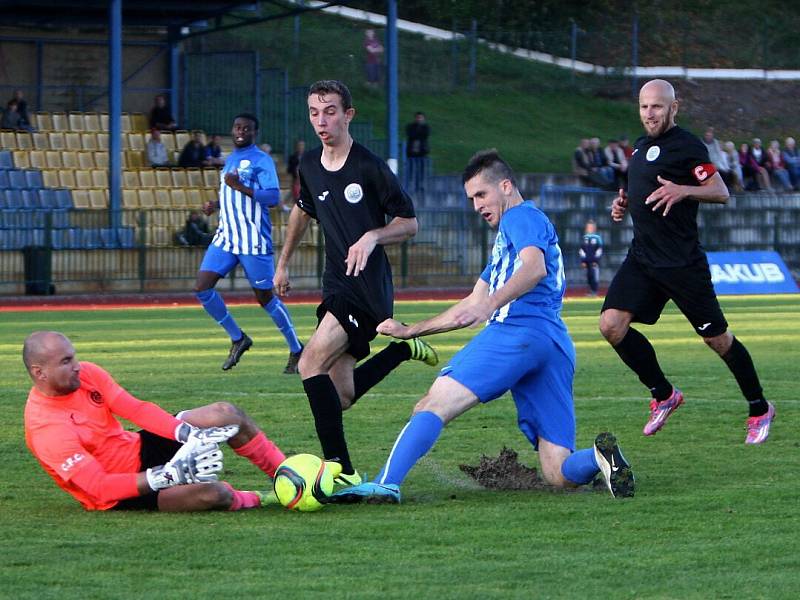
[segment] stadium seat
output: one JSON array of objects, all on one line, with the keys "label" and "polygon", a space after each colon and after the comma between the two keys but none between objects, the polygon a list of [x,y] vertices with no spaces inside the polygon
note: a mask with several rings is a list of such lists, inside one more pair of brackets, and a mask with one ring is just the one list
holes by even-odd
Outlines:
[{"label": "stadium seat", "polygon": [[69,189],[61,188],[55,190],[56,198],[56,207],[60,209],[69,209],[73,208],[72,195]]},{"label": "stadium seat", "polygon": [[63,150],[61,153],[62,164],[64,168],[78,168],[79,166],[78,160],[77,151],[69,150]]},{"label": "stadium seat", "polygon": [[20,149],[29,150],[33,148],[33,138],[31,133],[26,131],[16,131],[17,147]]},{"label": "stadium seat", "polygon": [[11,152],[7,151],[0,151],[0,170],[5,169],[10,169],[14,167],[13,159]]},{"label": "stadium seat", "polygon": [[74,208],[79,209],[88,209],[90,206],[89,198],[89,194],[88,190],[82,189],[72,189],[72,199]]},{"label": "stadium seat", "polygon": [[0,146],[4,149],[13,150],[17,149],[17,145],[16,134],[14,130],[2,130],[0,133]]},{"label": "stadium seat", "polygon": [[185,169],[176,168],[171,170],[171,186],[176,187],[184,188],[188,187],[188,178]]},{"label": "stadium seat", "polygon": [[59,183],[60,187],[64,187],[74,189],[78,187],[76,182],[75,171],[68,169],[62,169],[58,171]]},{"label": "stadium seat", "polygon": [[76,187],[83,189],[93,188],[91,172],[89,170],[77,169],[74,172],[74,176],[76,184]]},{"label": "stadium seat", "polygon": [[99,113],[100,127],[100,131],[107,132],[110,130],[109,121],[110,118],[108,113]]},{"label": "stadium seat", "polygon": [[133,133],[128,133],[126,137],[127,139],[127,143],[124,148],[137,151],[145,151],[145,143],[144,134],[137,132]]},{"label": "stadium seat", "polygon": [[120,248],[134,248],[136,244],[135,243],[135,230],[131,227],[118,227],[117,230],[117,238]]},{"label": "stadium seat", "polygon": [[141,169],[139,172],[139,176],[141,187],[146,188],[152,188],[156,187],[155,170],[153,169]]},{"label": "stadium seat", "polygon": [[96,249],[102,247],[102,241],[100,235],[99,229],[93,228],[83,228],[81,231],[81,247],[87,249]]},{"label": "stadium seat", "polygon": [[122,205],[124,209],[139,209],[139,200],[138,191],[135,189],[122,189]]},{"label": "stadium seat", "polygon": [[132,131],[132,128],[130,114],[126,113],[121,114],[121,128],[122,132],[128,132]]},{"label": "stadium seat", "polygon": [[101,132],[97,134],[97,146],[99,150],[108,151],[109,149],[109,134]]},{"label": "stadium seat", "polygon": [[44,189],[39,190],[39,196],[40,204],[43,209],[52,209],[57,207],[56,190],[44,188]]},{"label": "stadium seat", "polygon": [[91,169],[95,168],[94,153],[90,151],[82,151],[77,153],[78,160],[78,164],[79,168],[84,169]]},{"label": "stadium seat", "polygon": [[186,196],[187,207],[192,208],[200,208],[204,203],[200,190],[194,188],[190,188],[185,190]]},{"label": "stadium seat", "polygon": [[156,188],[155,191],[155,206],[158,208],[172,208],[170,195],[168,189]]},{"label": "stadium seat", "polygon": [[42,171],[43,177],[43,182],[45,187],[51,188],[55,188],[60,186],[60,182],[58,174],[58,170],[54,169],[45,169]]},{"label": "stadium seat", "polygon": [[[70,211],[66,209],[42,209],[43,214],[50,216],[51,223],[51,227],[62,229],[70,226]],[[41,195],[44,190],[40,191],[40,198],[41,200]]]},{"label": "stadium seat", "polygon": [[51,114],[48,112],[39,112],[35,114],[34,121],[36,124],[36,128],[41,131],[48,131],[53,129],[53,124]]},{"label": "stadium seat", "polygon": [[25,172],[19,169],[13,169],[8,171],[9,179],[9,187],[12,189],[22,189],[27,187],[27,183],[25,177]]},{"label": "stadium seat", "polygon": [[49,141],[49,133],[41,132],[36,132],[32,133],[34,146],[36,149],[45,150],[50,148]]},{"label": "stadium seat", "polygon": [[0,169],[0,190],[4,190],[10,187],[9,173],[9,169]]},{"label": "stadium seat", "polygon": [[93,152],[95,166],[98,168],[107,168],[109,165],[109,156],[108,152],[100,151]]},{"label": "stadium seat", "polygon": [[176,130],[175,133],[175,143],[177,151],[181,151],[184,147],[191,139],[191,135],[189,131],[185,130]]},{"label": "stadium seat", "polygon": [[220,174],[218,169],[203,169],[203,179],[205,187],[212,187],[219,186],[220,182]]},{"label": "stadium seat", "polygon": [[32,189],[26,189],[21,191],[22,203],[22,207],[26,209],[33,209],[40,208],[41,206],[39,198],[38,190]]},{"label": "stadium seat", "polygon": [[88,112],[83,114],[84,124],[84,131],[89,132],[97,132],[101,130],[100,120],[98,113]]},{"label": "stadium seat", "polygon": [[152,189],[138,189],[139,200],[139,204],[141,208],[153,208],[155,205],[155,200],[154,195]]},{"label": "stadium seat", "polygon": [[96,209],[103,209],[108,208],[107,190],[94,188],[89,190],[89,203],[91,208]]},{"label": "stadium seat", "polygon": [[52,112],[52,118],[53,130],[58,131],[65,131],[69,129],[68,117],[67,117],[66,113],[60,112]]},{"label": "stadium seat", "polygon": [[177,150],[176,145],[175,136],[173,132],[169,131],[161,131],[161,139],[162,143],[165,147],[168,153],[172,153]]},{"label": "stadium seat", "polygon": [[84,130],[84,117],[83,113],[79,113],[71,112],[68,117],[69,130],[75,132],[80,132]]},{"label": "stadium seat", "polygon": [[142,151],[136,151],[130,150],[124,152],[126,166],[129,168],[138,168],[140,169],[145,167],[145,163]]},{"label": "stadium seat", "polygon": [[66,149],[71,150],[78,151],[83,149],[81,137],[81,133],[75,132],[66,132],[64,136],[66,147]]},{"label": "stadium seat", "polygon": [[116,248],[118,247],[118,243],[116,234],[116,230],[112,228],[102,228],[98,230],[100,239],[101,247],[109,249]]},{"label": "stadium seat", "polygon": [[94,187],[104,188],[108,189],[108,171],[101,169],[92,169],[91,174],[92,182]]},{"label": "stadium seat", "polygon": [[81,134],[81,146],[83,150],[94,151],[98,149],[97,134],[93,132],[85,132]]},{"label": "stadium seat", "polygon": [[218,199],[218,188],[204,188],[203,190],[204,202],[208,201],[209,202],[216,202]]},{"label": "stadium seat", "polygon": [[55,150],[61,150],[66,149],[66,141],[65,136],[63,131],[56,131],[48,133],[48,148]]},{"label": "stadium seat", "polygon": [[78,228],[64,228],[62,229],[55,229],[52,233],[52,241],[54,249],[76,249],[80,248],[81,232]]},{"label": "stadium seat", "polygon": [[40,188],[44,187],[42,172],[39,170],[31,169],[24,172],[28,188]]},{"label": "stadium seat", "polygon": [[9,189],[5,191],[5,204],[6,208],[11,209],[20,209],[23,207],[21,191],[17,189]]},{"label": "stadium seat", "polygon": [[160,168],[155,170],[156,183],[158,187],[164,188],[168,188],[173,186],[172,174],[169,169]]},{"label": "stadium seat", "polygon": [[61,152],[57,150],[45,150],[45,158],[46,164],[48,168],[58,169],[62,168]]},{"label": "stadium seat", "polygon": [[44,151],[40,150],[29,150],[27,152],[31,169],[32,168],[41,169],[47,168],[46,160]]},{"label": "stadium seat", "polygon": [[186,191],[181,188],[175,188],[170,190],[171,199],[171,203],[173,207],[178,208],[184,208],[188,206],[187,199]]},{"label": "stadium seat", "polygon": [[135,189],[141,187],[139,176],[139,171],[127,169],[123,171],[122,177],[123,183],[123,188],[131,189]]},{"label": "stadium seat", "polygon": [[201,169],[194,168],[186,169],[188,185],[190,187],[194,187],[198,188],[206,186],[203,179],[203,174]]},{"label": "stadium seat", "polygon": [[13,153],[13,159],[14,165],[18,168],[28,168],[31,166],[29,152],[25,151],[15,150]]}]

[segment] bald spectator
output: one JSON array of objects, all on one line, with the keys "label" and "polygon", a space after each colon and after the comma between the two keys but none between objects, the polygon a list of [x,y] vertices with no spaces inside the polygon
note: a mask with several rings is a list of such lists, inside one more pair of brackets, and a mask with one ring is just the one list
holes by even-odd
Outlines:
[{"label": "bald spectator", "polygon": [[714,127],[707,127],[703,137],[703,142],[708,151],[710,160],[714,165],[728,188],[732,190],[733,184],[733,177],[727,155],[723,151],[721,145],[714,135]]}]

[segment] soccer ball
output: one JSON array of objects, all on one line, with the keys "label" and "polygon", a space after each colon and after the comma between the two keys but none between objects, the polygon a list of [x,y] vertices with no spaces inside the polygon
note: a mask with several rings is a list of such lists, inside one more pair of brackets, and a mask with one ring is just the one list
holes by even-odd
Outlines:
[{"label": "soccer ball", "polygon": [[289,509],[307,512],[322,509],[324,500],[333,492],[334,479],[341,471],[341,464],[334,462],[326,462],[316,456],[309,454],[298,454],[285,459],[277,468],[274,479],[274,491],[281,504]]}]

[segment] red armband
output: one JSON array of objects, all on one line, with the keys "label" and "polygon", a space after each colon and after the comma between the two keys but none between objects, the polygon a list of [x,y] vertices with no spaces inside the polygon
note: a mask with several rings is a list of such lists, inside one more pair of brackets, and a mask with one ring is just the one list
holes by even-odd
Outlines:
[{"label": "red armband", "polygon": [[695,166],[692,172],[697,182],[701,184],[714,175],[717,171],[716,167],[711,163],[705,163]]}]

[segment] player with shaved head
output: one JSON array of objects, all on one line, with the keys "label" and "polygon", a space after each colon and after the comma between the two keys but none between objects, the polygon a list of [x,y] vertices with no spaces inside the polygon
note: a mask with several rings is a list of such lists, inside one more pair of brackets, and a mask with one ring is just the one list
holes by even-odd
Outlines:
[{"label": "player with shaved head", "polygon": [[720,356],[733,374],[749,406],[745,444],[760,444],[767,439],[776,410],[765,398],[752,360],[746,348],[729,330],[715,293],[706,256],[699,241],[697,214],[700,203],[726,203],[729,196],[726,186],[710,159],[706,147],[699,138],[676,125],[678,106],[673,86],[665,80],[656,79],[646,83],[639,93],[639,115],[646,134],[637,141],[629,164],[627,189],[620,189],[611,207],[611,219],[619,223],[629,211],[633,222],[634,236],[627,256],[610,285],[601,313],[600,331],[624,362],[651,392],[650,417],[644,428],[643,435],[652,436],[663,427],[667,419],[684,401],[683,393],[668,381],[660,366],[654,349],[646,337],[631,326],[632,322],[655,324],[668,300],[673,300],[708,346]]}]

